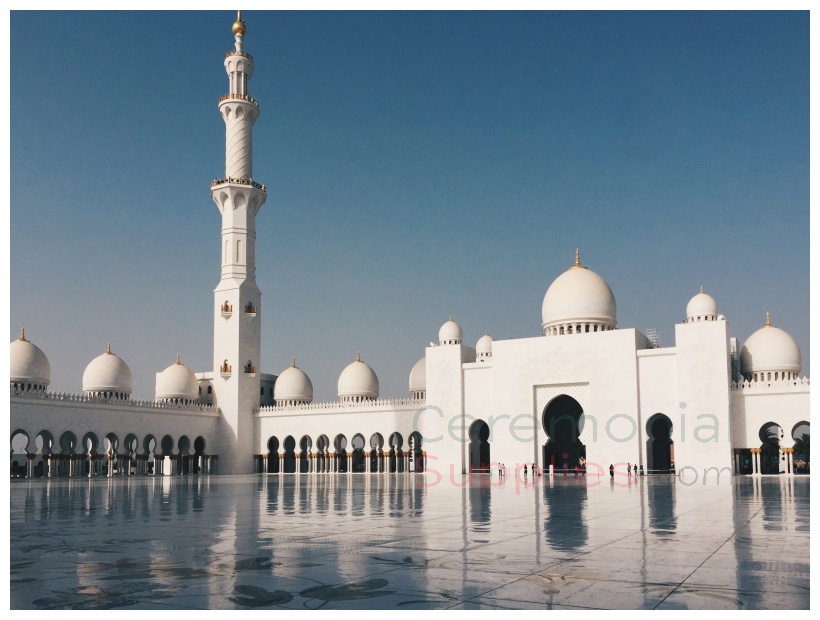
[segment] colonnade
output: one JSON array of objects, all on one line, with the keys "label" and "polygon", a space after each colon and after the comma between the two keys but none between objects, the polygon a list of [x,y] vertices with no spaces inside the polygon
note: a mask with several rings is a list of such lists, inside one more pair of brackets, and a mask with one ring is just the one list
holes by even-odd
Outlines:
[{"label": "colonnade", "polygon": [[[786,469],[783,473],[786,475],[794,475],[794,465],[793,456],[795,451],[794,448],[780,448],[780,455],[786,456]],[[762,475],[761,462],[761,455],[763,451],[761,448],[751,448],[750,452],[752,456],[752,475]]]},{"label": "colonnade", "polygon": [[[255,454],[256,473],[266,473],[270,471],[270,459],[278,459],[278,473],[353,473],[353,452],[307,452],[307,472],[301,472],[301,452],[294,451],[295,465],[295,472],[285,472],[285,451],[280,451],[276,454]],[[363,453],[365,466],[364,471],[355,473],[391,473],[391,454],[395,461],[395,469],[393,473],[423,471],[423,464],[426,459],[426,452],[421,452],[415,461],[411,459],[412,453],[408,451],[391,452],[387,451],[368,451]],[[346,467],[341,467],[342,458]]]},{"label": "colonnade", "polygon": [[[110,477],[160,475],[217,474],[218,455],[156,455],[152,457],[148,455],[108,454],[48,454],[26,453],[25,470],[12,468],[12,477],[32,478],[37,477],[49,478],[60,477]],[[42,469],[41,471],[35,461],[41,459]]]}]

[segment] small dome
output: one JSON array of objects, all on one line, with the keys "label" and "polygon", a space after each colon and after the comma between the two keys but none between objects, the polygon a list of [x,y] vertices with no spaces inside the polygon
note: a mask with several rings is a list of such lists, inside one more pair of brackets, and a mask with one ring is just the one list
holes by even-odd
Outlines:
[{"label": "small dome", "polygon": [[46,356],[37,346],[25,339],[25,333],[22,329],[20,338],[10,343],[10,384],[23,383],[41,386],[47,386],[50,382],[50,365]]},{"label": "small dome", "polygon": [[312,383],[307,375],[300,368],[296,367],[294,358],[291,366],[282,372],[277,378],[274,385],[274,400],[278,402],[285,402],[292,401],[308,403],[312,401],[313,397],[313,388]]},{"label": "small dome", "polygon": [[416,362],[411,371],[409,379],[409,390],[411,393],[420,392],[426,392],[426,356]]},{"label": "small dome", "polygon": [[179,356],[177,356],[177,361],[159,374],[156,380],[156,399],[177,399],[192,400],[198,398],[198,392],[199,384],[197,379],[193,372],[184,365],[181,364]]},{"label": "small dome", "polygon": [[450,344],[461,344],[463,335],[462,330],[458,324],[454,322],[451,315],[448,321],[441,326],[439,333],[439,340],[441,345]]},{"label": "small dome", "polygon": [[766,325],[755,332],[746,340],[740,352],[741,372],[745,375],[762,372],[786,372],[799,374],[802,368],[802,360],[800,351],[796,342],[787,332],[772,325],[768,312]]},{"label": "small dome", "polygon": [[594,326],[599,326],[605,329],[614,329],[617,322],[615,298],[610,288],[601,276],[580,264],[579,254],[576,249],[576,263],[557,278],[550,286],[545,295],[542,306],[542,327],[546,333],[550,327],[570,327],[579,323]]},{"label": "small dome", "polygon": [[88,393],[109,392],[124,394],[130,394],[132,390],[133,379],[129,366],[119,357],[111,352],[109,343],[107,351],[90,362],[83,373],[83,390]]},{"label": "small dome", "polygon": [[700,292],[693,297],[687,305],[686,311],[687,321],[692,322],[700,320],[717,320],[718,316],[718,305],[714,298],[703,292],[702,286]]},{"label": "small dome", "polygon": [[476,345],[476,350],[477,356],[482,357],[487,357],[491,356],[492,352],[492,347],[494,340],[485,330],[485,333],[478,341]]},{"label": "small dome", "polygon": [[357,354],[357,359],[343,370],[338,381],[338,395],[342,400],[358,397],[370,399],[374,399],[378,398],[379,390],[379,384],[378,379],[374,371],[366,364],[361,361],[359,354]]}]

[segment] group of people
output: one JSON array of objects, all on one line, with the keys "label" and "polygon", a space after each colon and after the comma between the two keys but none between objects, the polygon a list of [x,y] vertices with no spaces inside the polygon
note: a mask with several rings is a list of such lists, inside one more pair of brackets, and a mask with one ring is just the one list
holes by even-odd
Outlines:
[{"label": "group of people", "polygon": [[[627,476],[630,477],[634,475],[637,479],[637,475],[644,476],[644,469],[642,463],[640,466],[640,473],[639,471],[639,467],[637,464],[633,465],[631,463],[627,463],[626,472],[627,470]],[[609,465],[610,477],[614,478],[615,474],[615,466],[612,464]]]}]

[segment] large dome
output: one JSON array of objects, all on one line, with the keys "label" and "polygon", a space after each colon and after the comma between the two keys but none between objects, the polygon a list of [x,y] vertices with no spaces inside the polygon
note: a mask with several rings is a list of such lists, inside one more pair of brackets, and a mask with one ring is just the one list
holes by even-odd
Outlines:
[{"label": "large dome", "polygon": [[297,402],[308,403],[312,401],[313,397],[313,388],[312,383],[307,375],[300,368],[296,367],[294,358],[291,366],[282,372],[277,378],[274,385],[274,400],[278,403]]},{"label": "large dome", "polygon": [[379,390],[379,384],[378,379],[374,371],[366,364],[361,361],[359,354],[357,354],[357,359],[343,370],[338,381],[338,395],[343,401],[357,399],[374,399],[378,398]]},{"label": "large dome", "polygon": [[19,339],[10,343],[10,384],[23,384],[43,388],[50,383],[50,365],[46,356],[37,346],[25,339],[24,329]]},{"label": "large dome", "polygon": [[575,264],[557,278],[551,285],[545,295],[542,306],[542,327],[546,333],[553,335],[568,333],[578,333],[578,325],[582,332],[614,329],[616,324],[616,305],[614,296],[609,286],[598,274],[581,265],[577,250]]},{"label": "large dome", "polygon": [[766,325],[755,332],[746,340],[740,352],[741,372],[747,376],[763,372],[792,373],[796,376],[802,370],[802,360],[800,351],[796,342],[787,332],[772,325],[768,312]]},{"label": "large dome", "polygon": [[181,363],[178,355],[176,362],[167,368],[157,376],[156,385],[156,399],[174,399],[193,400],[198,398],[198,390],[199,386],[198,381],[193,372]]},{"label": "large dome", "polygon": [[131,394],[133,382],[131,369],[121,358],[111,352],[109,343],[107,351],[90,362],[83,373],[83,390],[88,393],[109,392],[122,395]]},{"label": "large dome", "polygon": [[409,378],[409,390],[411,393],[426,392],[426,355],[416,362],[411,371]]},{"label": "large dome", "polygon": [[718,305],[714,298],[703,292],[702,286],[700,292],[691,299],[687,305],[686,312],[687,322],[706,321],[713,321],[718,319]]},{"label": "large dome", "polygon": [[461,327],[452,318],[451,314],[449,320],[442,325],[439,332],[439,339],[440,345],[457,344],[461,344],[463,335]]}]

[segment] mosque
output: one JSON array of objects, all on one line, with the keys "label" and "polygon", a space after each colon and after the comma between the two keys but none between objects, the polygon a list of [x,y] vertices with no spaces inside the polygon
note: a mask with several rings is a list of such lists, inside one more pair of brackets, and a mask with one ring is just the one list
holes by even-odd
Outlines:
[{"label": "mosque", "polygon": [[648,474],[674,473],[707,483],[736,474],[796,474],[809,472],[809,380],[801,375],[801,353],[793,337],[767,320],[739,346],[714,298],[702,290],[693,296],[675,329],[675,347],[659,347],[655,335],[617,325],[615,296],[605,280],[582,262],[579,252],[557,276],[544,295],[540,336],[496,341],[487,332],[469,347],[457,322],[449,318],[409,374],[408,395],[380,399],[378,375],[359,355],[340,373],[337,402],[315,403],[309,376],[294,363],[277,375],[263,373],[259,367],[264,306],[255,278],[255,219],[266,198],[266,187],[252,178],[252,132],[260,104],[248,93],[255,60],[244,50],[245,24],[239,15],[233,25],[234,47],[224,58],[230,86],[218,104],[226,129],[225,177],[213,180],[210,193],[221,215],[221,276],[213,298],[213,366],[196,373],[177,360],[156,376],[155,400],[133,400],[131,369],[110,347],[85,367],[80,394],[49,392],[50,368],[46,354],[23,332],[10,346],[11,473],[13,477],[58,477],[272,473],[423,473],[431,483],[473,472],[520,471],[525,465],[545,474],[607,475],[612,464],[617,475],[626,477],[626,467]]}]

